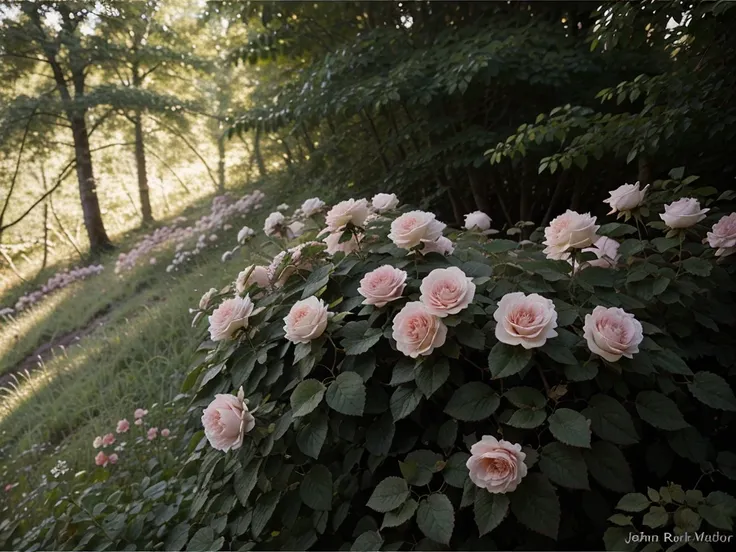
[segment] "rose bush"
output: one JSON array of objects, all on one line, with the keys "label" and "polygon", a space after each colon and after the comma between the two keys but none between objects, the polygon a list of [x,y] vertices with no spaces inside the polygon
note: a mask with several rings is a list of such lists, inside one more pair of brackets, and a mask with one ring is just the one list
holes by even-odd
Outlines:
[{"label": "rose bush", "polygon": [[[432,214],[378,201],[352,200],[333,206],[320,228],[305,231],[299,247],[275,239],[283,248],[269,267],[269,283],[224,287],[197,316],[199,321],[233,295],[252,298],[255,309],[227,341],[204,340],[183,388],[195,392],[191,415],[195,424],[216,396],[242,390],[254,422],[229,437],[243,444],[226,453],[209,446],[202,430],[191,439],[197,445],[187,463],[200,466],[187,531],[188,549],[349,549],[353,550],[567,548],[632,550],[645,544],[626,542],[628,533],[643,531],[731,531],[736,513],[736,500],[723,491],[736,474],[732,440],[727,429],[736,409],[733,387],[736,364],[734,263],[716,250],[733,246],[727,222],[709,231],[725,214],[709,188],[695,188],[691,178],[656,181],[633,197],[621,192],[612,206],[634,218],[636,227],[569,211],[522,242],[490,238],[470,223],[471,231],[450,230]],[[671,225],[672,203],[689,196],[700,203],[677,213],[689,223]],[[443,239],[441,253],[430,248]]]}]

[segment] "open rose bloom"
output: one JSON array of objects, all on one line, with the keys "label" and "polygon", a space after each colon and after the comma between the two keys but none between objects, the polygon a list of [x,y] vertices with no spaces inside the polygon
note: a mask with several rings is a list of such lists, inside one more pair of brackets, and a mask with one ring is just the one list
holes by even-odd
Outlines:
[{"label": "open rose bloom", "polygon": [[421,211],[411,211],[400,216],[392,222],[390,232],[388,236],[398,248],[409,249],[417,246],[422,243],[433,242],[440,238],[446,225],[438,221],[433,213]]},{"label": "open rose bloom", "polygon": [[592,313],[585,316],[584,331],[584,337],[590,350],[610,362],[615,362],[623,356],[630,358],[639,351],[638,346],[643,339],[642,325],[633,315],[619,308],[607,308],[598,305]]},{"label": "open rose bloom", "polygon": [[350,199],[345,201],[340,202],[330,209],[326,216],[326,224],[330,232],[336,232],[342,229],[349,223],[357,227],[363,227],[366,219],[370,213],[368,203],[366,199]]},{"label": "open rose bloom", "polygon": [[513,492],[518,486],[521,481],[527,474],[527,468],[524,462],[526,455],[519,444],[514,444],[504,440],[497,440],[494,436],[484,435],[481,440],[472,445],[470,451],[471,455],[466,464],[469,471],[469,478],[477,486],[491,493],[498,494]]},{"label": "open rose bloom", "polygon": [[438,253],[444,255],[451,255],[454,251],[454,245],[450,239],[444,236],[440,236],[436,241],[427,241],[423,242],[423,247],[418,251],[423,255],[431,253]]},{"label": "open rose bloom", "polygon": [[225,300],[222,304],[213,311],[212,315],[208,317],[209,323],[209,333],[213,341],[219,341],[230,339],[238,329],[245,328],[248,326],[248,318],[253,312],[254,306],[249,296],[243,298],[237,297]]},{"label": "open rose bloom", "polygon": [[670,204],[665,205],[663,214],[658,215],[670,229],[681,229],[688,228],[693,226],[705,218],[705,214],[710,210],[707,208],[701,209],[699,201],[693,198],[682,198]]},{"label": "open rose bloom", "polygon": [[334,232],[336,233],[331,233],[326,236],[323,241],[326,245],[326,253],[331,256],[335,255],[336,253],[341,252],[348,255],[359,249],[360,246],[359,239],[356,235],[352,235],[347,241],[339,242],[342,236],[342,232]]},{"label": "open rose bloom", "polygon": [[625,184],[610,192],[610,197],[602,202],[608,203],[612,209],[608,214],[613,214],[617,212],[627,212],[637,208],[642,204],[649,185],[640,190],[640,185],[638,181],[634,184]]},{"label": "open rose bloom", "polygon": [[324,301],[313,296],[306,299],[298,301],[293,305],[288,314],[284,319],[285,324],[284,329],[286,339],[294,343],[306,343],[321,336],[326,329],[330,314]]},{"label": "open rose bloom", "polygon": [[486,231],[490,229],[491,225],[491,218],[485,213],[481,211],[476,211],[465,215],[464,220],[464,225],[467,230]]},{"label": "open rose bloom", "polygon": [[212,447],[225,452],[238,449],[242,446],[244,436],[255,427],[255,419],[247,407],[242,386],[237,395],[223,394],[217,394],[214,399],[203,412],[201,420],[204,427],[205,435]]},{"label": "open rose bloom", "polygon": [[525,349],[529,349],[543,346],[548,338],[557,337],[557,315],[553,301],[536,294],[526,295],[520,291],[503,295],[493,316],[497,323],[494,336],[501,342],[510,345],[522,345]]},{"label": "open rose bloom", "polygon": [[310,217],[320,212],[325,206],[325,202],[318,198],[311,198],[304,201],[301,207],[301,211],[305,217]]},{"label": "open rose bloom", "polygon": [[597,259],[586,261],[581,265],[576,263],[575,269],[582,268],[589,266],[594,266],[604,268],[615,268],[620,256],[618,253],[619,245],[617,241],[605,236],[599,236],[592,247],[583,249],[582,252],[591,252],[595,254]]},{"label": "open rose bloom", "polygon": [[270,284],[267,267],[250,265],[238,274],[235,283],[235,288],[238,293],[242,293],[249,287],[254,284],[261,288],[267,288]]},{"label": "open rose bloom", "polygon": [[380,308],[384,306],[390,302],[400,298],[406,286],[407,273],[400,269],[388,265],[384,265],[368,273],[361,279],[358,293],[366,298],[361,304],[368,305],[373,305]]},{"label": "open rose bloom", "polygon": [[716,250],[715,256],[726,257],[736,252],[736,213],[731,213],[730,215],[722,217],[712,228],[707,234],[707,241],[710,246]]},{"label": "open rose bloom", "polygon": [[545,230],[545,238],[544,245],[548,246],[543,250],[548,258],[558,260],[568,258],[571,249],[581,249],[591,246],[598,237],[596,233],[600,226],[596,224],[596,217],[567,210],[564,214],[560,215],[551,221],[549,226]]},{"label": "open rose bloom", "polygon": [[382,193],[377,193],[372,199],[372,206],[376,211],[380,213],[391,210],[395,209],[399,205],[399,201],[398,197],[394,194]]},{"label": "open rose bloom", "polygon": [[430,272],[422,281],[420,288],[421,295],[420,300],[431,314],[440,317],[456,314],[466,308],[473,300],[475,293],[476,287],[471,278],[466,276],[462,270],[456,267],[451,267],[442,269],[436,269]]},{"label": "open rose bloom", "polygon": [[441,347],[446,342],[447,328],[442,322],[440,318],[430,313],[426,306],[419,302],[408,302],[395,317],[393,321],[392,336],[397,344],[397,349],[405,355],[415,358],[432,354],[435,348]]}]

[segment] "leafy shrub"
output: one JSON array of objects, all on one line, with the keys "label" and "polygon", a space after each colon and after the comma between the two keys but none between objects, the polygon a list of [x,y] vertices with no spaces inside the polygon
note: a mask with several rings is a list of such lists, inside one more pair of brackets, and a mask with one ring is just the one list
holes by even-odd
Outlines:
[{"label": "leafy shrub", "polygon": [[[300,247],[276,240],[282,251],[268,269],[270,285],[251,283],[233,297],[233,285],[204,297],[196,323],[227,297],[212,318],[219,339],[224,328],[234,339],[203,342],[184,386],[196,392],[192,410],[197,419],[217,394],[230,394],[204,415],[211,434],[196,433],[190,462],[200,462],[198,482],[188,517],[200,523],[190,528],[188,549],[339,549],[536,548],[583,546],[612,549],[632,549],[645,544],[624,542],[628,533],[674,526],[676,532],[732,530],[736,501],[722,490],[735,474],[733,447],[728,428],[736,408],[732,387],[736,358],[733,262],[702,242],[708,226],[722,218],[708,188],[693,188],[694,177],[682,180],[681,170],[673,179],[653,183],[644,204],[627,213],[637,225],[616,222],[586,227],[619,243],[612,258],[577,248],[550,260],[539,245],[542,228],[521,242],[489,238],[478,231],[450,232],[455,252],[448,256],[395,246],[400,227],[391,223],[407,209],[351,218],[328,230],[345,251],[329,257],[311,229],[302,234]],[[447,317],[425,319],[420,341],[396,330],[397,314],[429,304],[422,282],[448,267],[456,267],[473,282],[457,280],[448,295],[464,290],[450,311],[443,299],[428,310],[446,308]],[[497,326],[500,300],[538,293],[537,306],[517,309],[510,322],[533,327],[545,338],[515,346]],[[406,272],[405,282],[394,281],[392,299],[382,306],[367,305],[358,290],[366,275],[384,264]],[[683,196],[697,197],[708,209],[689,228],[667,231],[659,216],[665,204]],[[493,494],[469,478],[471,451],[476,472],[501,470],[505,482]],[[479,456],[475,444],[482,440],[504,458],[501,467]],[[606,310],[615,320],[593,316],[595,307],[623,309],[629,316]],[[494,439],[508,441],[500,454]],[[207,436],[212,443],[228,452],[205,447]]]}]

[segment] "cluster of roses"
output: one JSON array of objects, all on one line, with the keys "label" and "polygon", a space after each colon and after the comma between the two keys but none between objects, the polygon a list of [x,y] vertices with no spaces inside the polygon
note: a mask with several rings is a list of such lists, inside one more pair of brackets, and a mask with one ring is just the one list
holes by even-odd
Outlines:
[{"label": "cluster of roses", "polygon": [[104,270],[104,266],[100,264],[94,264],[84,267],[79,267],[71,269],[66,269],[55,274],[39,289],[21,296],[16,303],[13,308],[8,307],[0,310],[0,316],[8,316],[22,311],[42,300],[47,295],[64,288],[74,283],[88,278],[98,274]]},{"label": "cluster of roses", "polygon": [[[154,253],[172,244],[176,244],[175,256],[166,269],[169,273],[192,257],[197,255],[211,243],[217,241],[217,230],[227,230],[232,226],[227,222],[236,216],[243,216],[260,208],[265,195],[258,189],[233,202],[228,195],[216,196],[212,202],[210,213],[202,216],[190,226],[180,226],[187,220],[182,217],[175,219],[171,225],[161,227],[146,235],[127,253],[121,253],[118,257],[115,270],[116,274],[131,270],[140,264],[146,262],[154,265],[157,261]],[[197,235],[197,241],[191,249],[185,249],[186,244]]]},{"label": "cluster of roses", "polygon": [[[460,312],[473,302],[476,286],[459,267],[432,270],[421,282],[419,301],[406,303],[393,319],[392,335],[398,351],[413,358],[429,355],[445,343],[447,329],[442,319]],[[547,340],[556,337],[557,315],[553,301],[535,293],[512,292],[502,296],[494,313],[496,339],[504,344],[531,349],[543,346]],[[527,471],[521,446],[486,435],[471,447],[467,465],[472,482],[494,494],[514,491]],[[545,230],[544,253],[551,259],[566,259],[574,263],[575,251],[592,249],[604,267],[616,266],[618,244],[613,240],[601,242],[595,217],[569,210],[553,220]],[[598,306],[584,318],[584,337],[590,352],[612,363],[623,357],[632,358],[643,339],[642,325],[633,315],[619,308]],[[253,412],[249,410],[241,387],[237,396],[220,393],[204,411],[202,421],[206,436],[213,447],[225,451],[241,447],[244,435],[256,427]],[[412,211],[401,215],[392,222],[388,237],[398,247],[422,254],[428,251],[452,252],[452,243],[441,234],[445,227],[432,213]],[[360,245],[361,230],[375,214],[370,212],[366,200],[351,200],[338,203],[326,214],[326,242],[328,255],[338,250],[348,254]],[[325,333],[331,314],[323,300],[314,296],[296,302],[284,319],[285,338],[294,343],[308,343]],[[365,275],[356,291],[364,297],[363,304],[379,308],[402,298],[408,274],[400,269],[385,264]],[[247,328],[249,318],[258,312],[249,296],[226,299],[209,317],[211,340],[218,341],[232,338],[240,328]],[[679,231],[694,225],[705,217],[705,211],[694,198],[683,198],[666,206],[661,218],[670,229]],[[715,223],[707,238],[717,255],[730,255],[736,245],[736,212]],[[640,190],[638,184],[620,186],[607,201],[615,212],[632,214],[642,205],[647,188]],[[252,285],[264,288],[277,285],[267,267],[249,267],[237,287],[240,294]],[[466,228],[482,232],[490,230],[490,218],[482,212],[466,215]],[[338,243],[349,223],[352,227],[352,240]],[[216,291],[212,289],[203,298],[199,308],[205,309]],[[398,203],[394,195],[386,207],[395,208]]]},{"label": "cluster of roses", "polygon": [[[119,459],[117,452],[123,451],[126,442],[122,442],[115,448],[115,452],[108,454],[103,450],[98,452],[94,460],[96,465],[100,467],[105,467],[109,464],[113,465],[117,463]],[[104,435],[95,437],[92,444],[94,449],[98,449],[113,446],[116,442],[116,436],[111,432]],[[134,425],[143,427],[144,423],[144,418],[149,414],[147,409],[138,408],[134,412]],[[115,433],[120,434],[126,434],[130,429],[131,425],[127,419],[122,419],[117,422]],[[156,427],[149,427],[146,432],[146,437],[148,441],[153,441],[159,436],[159,429]],[[171,434],[169,428],[165,428],[160,431],[161,437],[166,438]]]}]

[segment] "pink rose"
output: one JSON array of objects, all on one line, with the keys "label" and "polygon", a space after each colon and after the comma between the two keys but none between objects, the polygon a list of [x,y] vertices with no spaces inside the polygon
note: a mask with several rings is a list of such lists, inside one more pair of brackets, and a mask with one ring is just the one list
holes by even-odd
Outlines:
[{"label": "pink rose", "polygon": [[584,328],[584,337],[591,351],[610,362],[618,361],[623,356],[630,358],[639,351],[638,346],[643,339],[643,331],[640,322],[631,314],[626,312],[622,309],[613,307],[609,308],[597,306],[592,313],[585,316]]},{"label": "pink rose", "polygon": [[148,410],[142,409],[143,408],[139,408],[135,410],[134,415],[135,419],[140,419],[144,417],[148,414]]},{"label": "pink rose", "polygon": [[730,215],[722,217],[718,222],[714,224],[711,231],[707,233],[707,240],[711,248],[717,248],[716,255],[725,257],[736,252],[736,213],[731,213]]},{"label": "pink rose", "polygon": [[268,216],[264,222],[264,233],[269,237],[280,235],[284,231],[285,225],[285,218],[283,214],[277,211],[268,215]]},{"label": "pink rose", "polygon": [[597,217],[591,217],[589,213],[581,214],[568,209],[564,214],[560,215],[551,221],[549,226],[545,230],[545,238],[544,245],[546,245],[544,252],[548,258],[557,260],[567,258],[570,249],[582,249],[591,245],[597,238],[596,233],[599,228],[595,223]]},{"label": "pink rose", "polygon": [[370,212],[369,209],[367,199],[360,199],[356,200],[352,199],[340,202],[331,208],[326,215],[326,224],[329,231],[334,233],[344,228],[348,223],[352,223],[354,226],[363,227],[366,219]]},{"label": "pink rose", "polygon": [[231,298],[224,301],[218,306],[208,318],[210,324],[209,329],[210,336],[213,341],[221,341],[231,338],[236,331],[241,328],[247,328],[248,324],[248,318],[254,310],[254,306],[249,296],[247,294],[244,298],[238,297]]},{"label": "pink rose", "polygon": [[590,261],[585,261],[581,267],[577,266],[574,268],[584,268],[587,266],[595,266],[603,268],[611,268],[615,267],[619,259],[618,251],[619,245],[617,241],[601,235],[595,242],[593,247],[583,249],[582,252],[593,252],[598,258]]},{"label": "pink rose", "polygon": [[251,431],[255,425],[255,418],[248,410],[243,391],[241,386],[237,396],[226,394],[217,394],[214,399],[203,412],[202,421],[207,439],[212,447],[225,452],[240,448],[245,434]]},{"label": "pink rose", "polygon": [[372,198],[372,205],[375,210],[379,212],[383,212],[395,209],[399,204],[399,200],[395,194],[379,193]]},{"label": "pink rose", "polygon": [[361,279],[358,293],[366,298],[361,304],[368,305],[373,305],[380,308],[390,302],[400,298],[406,286],[407,273],[404,271],[389,265],[384,265],[368,273]]},{"label": "pink rose", "polygon": [[433,213],[421,211],[410,211],[396,218],[391,224],[391,229],[388,236],[396,246],[405,249],[410,249],[424,242],[433,242],[442,236],[442,232],[446,226],[444,223],[437,221]]},{"label": "pink rose", "polygon": [[420,252],[423,256],[424,255],[434,252],[444,255],[448,255],[454,253],[454,246],[451,240],[441,235],[437,240],[430,242],[425,242]]},{"label": "pink rose", "polygon": [[547,339],[558,335],[554,329],[557,325],[557,314],[553,302],[537,294],[526,295],[520,291],[503,295],[493,316],[497,323],[495,331],[495,336],[500,342],[511,345],[522,345],[525,349],[529,349],[543,346]]},{"label": "pink rose", "polygon": [[293,305],[288,314],[284,319],[285,324],[284,329],[286,339],[294,343],[306,343],[321,336],[326,328],[330,314],[327,306],[322,300],[313,296],[306,299],[298,301]]},{"label": "pink rose", "polygon": [[124,433],[128,431],[130,427],[130,424],[127,419],[123,419],[117,422],[116,431],[118,433]]},{"label": "pink rose", "polygon": [[311,198],[304,201],[301,207],[301,210],[305,217],[310,217],[320,212],[325,206],[325,202],[317,198]]},{"label": "pink rose", "polygon": [[235,286],[237,293],[241,294],[249,287],[254,284],[262,288],[266,288],[270,285],[267,268],[268,267],[251,265],[239,273],[236,279]]},{"label": "pink rose", "polygon": [[161,436],[164,438],[166,438],[170,436],[170,430],[167,428],[165,428],[161,430]]},{"label": "pink rose", "polygon": [[101,447],[103,444],[102,438],[101,436],[97,436],[93,441],[93,448],[97,449]]},{"label": "pink rose", "polygon": [[113,434],[109,433],[104,436],[103,435],[102,442],[103,446],[109,446],[115,443],[115,438]]},{"label": "pink rose", "polygon": [[110,464],[116,464],[119,458],[117,453],[112,453],[108,458]]},{"label": "pink rose", "polygon": [[666,225],[672,229],[679,229],[691,227],[705,218],[705,213],[709,211],[709,208],[701,209],[699,202],[693,198],[682,198],[664,206],[665,212],[659,215]]},{"label": "pink rose", "polygon": [[154,427],[150,427],[147,433],[147,439],[150,441],[154,440],[157,436],[158,432],[158,428]]},{"label": "pink rose", "polygon": [[444,345],[447,333],[447,328],[440,318],[430,313],[426,307],[420,302],[408,302],[393,319],[392,337],[397,342],[397,349],[405,355],[413,358],[430,355],[434,349]]},{"label": "pink rose", "polygon": [[610,192],[610,198],[603,200],[604,203],[608,203],[611,208],[609,215],[618,212],[623,212],[630,211],[640,206],[642,203],[649,185],[640,190],[640,185],[637,181],[635,184],[625,184]]},{"label": "pink rose", "polygon": [[103,452],[101,450],[95,457],[95,463],[97,466],[104,467],[108,464],[109,460],[108,456]]},{"label": "pink rose", "polygon": [[422,281],[420,287],[420,301],[431,314],[440,317],[456,314],[467,307],[473,300],[476,287],[471,278],[467,276],[462,270],[456,267],[432,270]]},{"label": "pink rose", "polygon": [[485,213],[481,211],[477,211],[464,215],[465,223],[464,225],[467,230],[485,231],[490,229],[491,225],[491,218]]},{"label": "pink rose", "polygon": [[134,423],[135,423],[136,426],[141,426],[143,423],[143,419],[141,418],[137,418],[139,419],[136,419]]},{"label": "pink rose", "polygon": [[481,440],[472,445],[470,450],[471,456],[466,463],[469,473],[470,480],[477,486],[486,490],[491,493],[503,494],[514,491],[522,480],[527,474],[527,468],[524,462],[526,457],[520,444],[513,444],[504,440],[497,440],[494,436],[484,435]]},{"label": "pink rose", "polygon": [[9,483],[5,485],[4,489],[6,493],[9,492],[18,485],[18,483],[12,484],[14,483]]},{"label": "pink rose", "polygon": [[339,252],[343,252],[346,256],[354,251],[359,249],[359,242],[354,234],[348,241],[340,243],[342,232],[337,232],[335,233],[331,233],[326,236],[323,241],[327,246],[326,251],[328,255],[332,256]]}]

